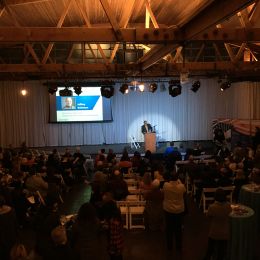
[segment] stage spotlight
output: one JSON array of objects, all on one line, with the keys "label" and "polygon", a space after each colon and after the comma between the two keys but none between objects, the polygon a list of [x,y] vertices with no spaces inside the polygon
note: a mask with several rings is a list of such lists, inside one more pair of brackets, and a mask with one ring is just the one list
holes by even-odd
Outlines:
[{"label": "stage spotlight", "polygon": [[125,83],[121,85],[120,89],[119,89],[122,94],[127,94],[129,92],[128,88],[128,84]]},{"label": "stage spotlight", "polygon": [[138,87],[140,92],[144,92],[145,88],[145,87],[144,83],[140,82],[142,83],[139,83]]},{"label": "stage spotlight", "polygon": [[220,86],[221,91],[223,91],[231,87],[231,82],[230,81],[227,81],[223,82]]},{"label": "stage spotlight", "polygon": [[75,94],[80,95],[82,92],[81,86],[74,86],[74,90]]},{"label": "stage spotlight", "polygon": [[153,93],[156,91],[158,87],[156,83],[151,83],[149,86],[149,91]]},{"label": "stage spotlight", "polygon": [[73,96],[72,90],[69,89],[69,87],[65,87],[64,89],[59,91],[59,95],[62,96]]},{"label": "stage spotlight", "polygon": [[200,81],[197,81],[193,82],[191,89],[193,92],[197,92],[200,87],[201,84]]},{"label": "stage spotlight", "polygon": [[173,80],[169,82],[169,95],[172,95],[170,96],[175,97],[181,94],[182,87],[179,80]]},{"label": "stage spotlight", "polygon": [[48,93],[52,95],[57,91],[57,86],[48,86]]},{"label": "stage spotlight", "polygon": [[108,98],[111,98],[114,94],[114,87],[112,86],[101,86],[100,90],[101,92],[101,96]]}]

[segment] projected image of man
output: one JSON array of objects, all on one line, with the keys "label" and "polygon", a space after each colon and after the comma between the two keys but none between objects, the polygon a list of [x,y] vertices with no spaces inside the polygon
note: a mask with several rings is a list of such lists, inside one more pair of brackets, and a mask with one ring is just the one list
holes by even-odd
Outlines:
[{"label": "projected image of man", "polygon": [[75,99],[71,97],[66,97],[64,101],[63,101],[65,105],[64,104],[63,109],[75,109]]}]

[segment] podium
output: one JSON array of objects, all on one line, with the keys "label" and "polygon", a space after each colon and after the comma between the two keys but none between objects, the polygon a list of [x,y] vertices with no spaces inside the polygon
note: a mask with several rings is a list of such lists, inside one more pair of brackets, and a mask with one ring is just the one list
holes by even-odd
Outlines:
[{"label": "podium", "polygon": [[145,147],[145,151],[150,150],[152,153],[156,151],[156,133],[152,133],[154,132],[150,133],[146,133],[144,136]]}]

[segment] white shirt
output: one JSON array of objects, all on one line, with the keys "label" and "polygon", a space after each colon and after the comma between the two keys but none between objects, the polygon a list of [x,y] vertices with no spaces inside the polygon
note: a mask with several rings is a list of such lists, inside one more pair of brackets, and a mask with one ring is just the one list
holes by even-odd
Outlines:
[{"label": "white shirt", "polygon": [[184,194],[186,191],[185,186],[180,182],[182,181],[179,180],[175,181],[165,182],[163,188],[164,197],[163,204],[163,209],[168,212],[172,213],[176,213],[176,214],[184,212],[184,197],[183,199]]}]

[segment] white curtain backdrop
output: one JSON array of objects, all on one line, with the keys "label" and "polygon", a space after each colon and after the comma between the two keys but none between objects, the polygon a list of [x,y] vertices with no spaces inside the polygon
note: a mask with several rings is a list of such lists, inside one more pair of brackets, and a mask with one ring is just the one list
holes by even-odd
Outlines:
[{"label": "white curtain backdrop", "polygon": [[[156,128],[158,141],[183,140],[212,140],[212,132],[211,127],[213,119],[218,118],[251,119],[260,119],[260,84],[247,82],[232,84],[231,88],[222,93],[216,79],[202,79],[200,89],[195,93],[190,90],[191,83],[183,85],[181,96],[173,98],[168,94],[168,84],[166,84],[166,91],[161,92],[159,87],[155,93],[147,92],[142,93],[130,91],[128,95],[124,95],[119,92],[119,84],[115,88],[115,94],[111,99],[112,105],[113,121],[104,123],[48,123],[49,117],[49,95],[46,87],[39,81],[15,82],[0,82],[0,146],[7,146],[11,144],[15,147],[20,146],[21,142],[26,141],[27,145],[31,147],[56,146],[81,145],[124,143],[129,143],[132,135],[138,141],[143,141],[143,136],[141,132],[141,126],[144,120],[148,121]],[[25,97],[19,93],[22,88],[26,88],[29,94]]]}]

